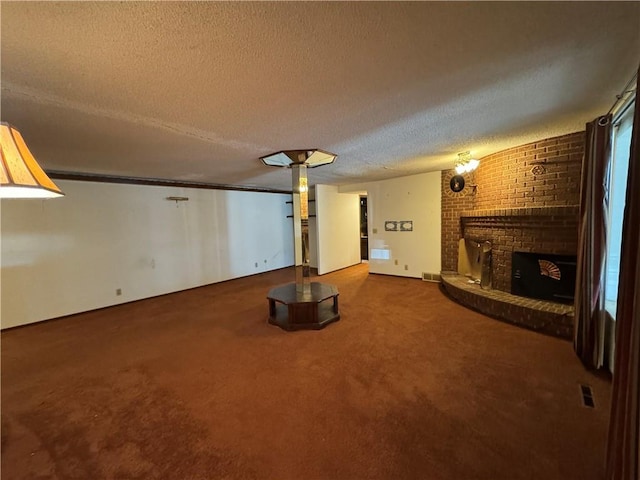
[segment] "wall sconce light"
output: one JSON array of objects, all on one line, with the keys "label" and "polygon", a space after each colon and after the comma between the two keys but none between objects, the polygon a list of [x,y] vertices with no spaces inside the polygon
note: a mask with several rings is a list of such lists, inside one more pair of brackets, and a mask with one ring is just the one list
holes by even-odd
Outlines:
[{"label": "wall sconce light", "polygon": [[461,175],[465,173],[468,173],[474,170],[478,167],[480,162],[476,159],[472,159],[469,151],[465,152],[459,153],[458,158],[455,165],[455,170],[458,175]]},{"label": "wall sconce light", "polygon": [[0,198],[51,198],[63,196],[63,192],[55,185],[38,164],[26,145],[20,133],[13,127],[5,122],[0,122]]}]

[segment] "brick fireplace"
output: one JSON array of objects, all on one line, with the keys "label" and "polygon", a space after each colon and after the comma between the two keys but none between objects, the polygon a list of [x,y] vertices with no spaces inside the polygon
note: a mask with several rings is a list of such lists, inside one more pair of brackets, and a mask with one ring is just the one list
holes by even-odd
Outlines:
[{"label": "brick fireplace", "polygon": [[465,175],[465,188],[460,192],[452,192],[449,185],[451,177],[456,174],[453,170],[442,172],[442,272],[456,272],[458,263],[458,242],[462,238],[478,242],[490,241],[492,245],[492,285],[495,290],[511,293],[511,257],[513,252],[530,252],[561,255],[576,255],[577,247],[581,164],[584,151],[584,131],[571,134],[542,140],[510,149],[482,158],[477,171]]},{"label": "brick fireplace", "polygon": [[550,254],[575,255],[577,250],[578,206],[573,206],[492,209],[460,212],[461,237],[478,241],[490,241],[492,245],[492,288],[511,293],[511,258],[513,252],[532,252]]}]

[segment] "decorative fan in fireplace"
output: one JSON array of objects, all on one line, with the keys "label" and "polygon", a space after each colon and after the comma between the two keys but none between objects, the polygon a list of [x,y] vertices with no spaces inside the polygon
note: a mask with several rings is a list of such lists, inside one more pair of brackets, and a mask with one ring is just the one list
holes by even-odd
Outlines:
[{"label": "decorative fan in fireplace", "polygon": [[557,265],[550,261],[546,260],[538,260],[541,275],[546,276],[555,280],[561,280],[561,273],[560,269]]}]

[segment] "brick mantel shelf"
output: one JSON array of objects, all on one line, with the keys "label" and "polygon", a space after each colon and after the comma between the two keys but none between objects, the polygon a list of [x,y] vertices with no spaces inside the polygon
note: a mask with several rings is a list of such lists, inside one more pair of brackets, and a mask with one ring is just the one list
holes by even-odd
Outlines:
[{"label": "brick mantel shelf", "polygon": [[462,211],[460,215],[461,219],[471,218],[504,217],[559,216],[569,216],[574,217],[579,214],[579,205],[569,205],[565,206],[554,206],[510,208],[474,210]]}]

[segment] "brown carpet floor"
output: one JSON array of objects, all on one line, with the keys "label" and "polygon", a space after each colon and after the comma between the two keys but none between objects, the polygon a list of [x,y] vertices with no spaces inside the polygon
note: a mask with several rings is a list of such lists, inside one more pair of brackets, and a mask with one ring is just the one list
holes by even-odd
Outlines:
[{"label": "brown carpet floor", "polygon": [[[366,264],[322,276],[321,281],[339,286],[342,320],[320,331],[285,332],[266,323],[268,288],[291,281],[291,268],[2,332],[2,479],[372,479],[601,479],[610,393],[610,382],[584,370],[569,343],[493,320],[450,301],[433,282],[367,274]],[[582,407],[579,386],[583,383],[594,387],[596,409]]]}]

